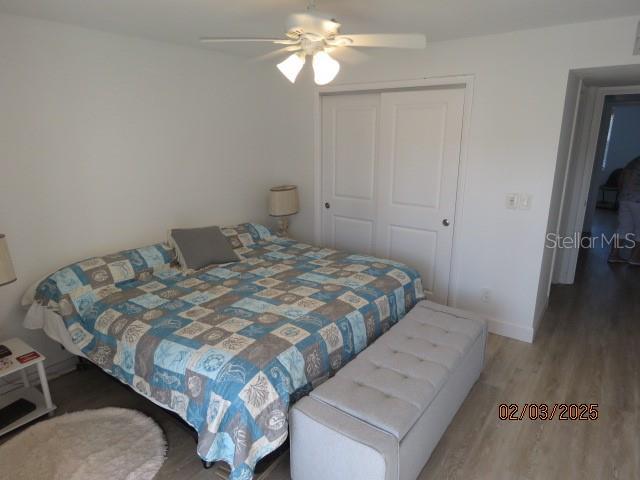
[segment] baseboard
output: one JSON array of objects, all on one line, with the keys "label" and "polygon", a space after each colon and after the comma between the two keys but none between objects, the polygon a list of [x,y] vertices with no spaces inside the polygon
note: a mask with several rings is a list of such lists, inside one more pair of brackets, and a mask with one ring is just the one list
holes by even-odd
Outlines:
[{"label": "baseboard", "polygon": [[[477,313],[487,320],[488,326],[488,331],[491,333],[507,337],[517,340],[529,343],[533,343],[535,331],[534,330],[537,326],[538,321],[533,327],[527,327],[495,319],[483,313],[475,312]],[[454,301],[447,304],[448,305],[455,308],[465,309],[464,306],[457,306]]]},{"label": "baseboard", "polygon": [[[46,365],[45,369],[47,374],[48,381],[75,370],[78,362],[78,358],[74,356],[70,357],[70,358],[54,363]],[[2,378],[3,382],[0,386],[0,395],[22,387],[22,381],[20,375],[17,373],[6,378]],[[29,380],[32,385],[39,385],[39,379],[36,368],[31,367],[28,371],[28,376]]]},{"label": "baseboard", "polygon": [[529,343],[533,343],[534,333],[534,327],[526,327],[489,318],[488,321],[488,328],[489,332]]},{"label": "baseboard", "polygon": [[546,312],[549,306],[549,302],[550,298],[551,297],[547,296],[546,301],[543,308],[541,308],[534,319],[532,330],[532,338],[531,343],[532,343],[538,330],[540,324],[545,315]]}]

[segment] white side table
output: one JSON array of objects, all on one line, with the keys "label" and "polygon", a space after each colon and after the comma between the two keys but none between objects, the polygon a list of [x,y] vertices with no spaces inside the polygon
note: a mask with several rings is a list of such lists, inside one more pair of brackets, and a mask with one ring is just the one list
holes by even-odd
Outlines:
[{"label": "white side table", "polygon": [[[24,387],[10,392],[0,397],[0,409],[22,398],[35,404],[36,408],[32,411],[0,430],[1,436],[44,415],[52,412],[56,407],[52,402],[44,365],[45,357],[20,339],[14,338],[9,340],[0,342],[11,350],[11,355],[0,360],[0,378],[4,377],[13,373],[20,372]],[[37,367],[42,393],[36,388],[30,385],[26,369],[34,365]],[[17,358],[35,351],[38,356],[22,363]]]}]

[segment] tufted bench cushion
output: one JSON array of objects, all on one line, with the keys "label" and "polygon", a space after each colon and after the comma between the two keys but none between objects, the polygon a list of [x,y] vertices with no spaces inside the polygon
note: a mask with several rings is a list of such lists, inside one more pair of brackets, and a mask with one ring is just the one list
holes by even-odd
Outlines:
[{"label": "tufted bench cushion", "polygon": [[[353,463],[348,474],[350,479],[415,479],[431,452],[428,445],[435,445],[480,373],[482,366],[487,322],[470,313],[423,300],[403,319],[330,379],[292,408],[292,479],[339,478],[347,472],[338,469],[330,476],[323,454],[327,449],[314,444],[313,435],[335,444],[343,443],[344,458],[334,458],[330,465]],[[356,455],[358,450],[367,476],[359,476]],[[310,455],[301,449],[315,449],[319,464],[315,465]],[[377,453],[380,467],[376,473],[370,471]],[[429,414],[432,406],[439,418],[431,419]],[[322,475],[316,477],[312,471],[322,466]],[[436,427],[423,429],[435,421]],[[407,465],[403,465],[403,457],[407,457]],[[340,456],[340,451],[331,454]]]}]

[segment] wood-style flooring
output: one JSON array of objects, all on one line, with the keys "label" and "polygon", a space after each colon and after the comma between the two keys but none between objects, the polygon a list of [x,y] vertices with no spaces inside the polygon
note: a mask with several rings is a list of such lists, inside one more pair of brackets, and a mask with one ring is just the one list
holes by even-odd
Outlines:
[{"label": "wood-style flooring", "polygon": [[[489,337],[484,371],[436,449],[419,479],[639,479],[640,473],[640,267],[606,264],[606,249],[582,251],[576,285],[554,287],[549,306],[533,345],[493,335]],[[139,409],[157,420],[166,433],[169,445],[168,458],[158,476],[158,480],[174,479],[211,480],[215,478],[211,470],[204,470],[195,452],[196,442],[189,426],[95,368],[90,367],[66,375],[51,382],[52,395],[58,407],[57,414],[85,409],[112,406]],[[598,404],[599,418],[594,421],[530,421],[503,421],[498,419],[498,406],[502,403],[574,403]],[[267,480],[288,480],[288,458],[283,459]]]}]

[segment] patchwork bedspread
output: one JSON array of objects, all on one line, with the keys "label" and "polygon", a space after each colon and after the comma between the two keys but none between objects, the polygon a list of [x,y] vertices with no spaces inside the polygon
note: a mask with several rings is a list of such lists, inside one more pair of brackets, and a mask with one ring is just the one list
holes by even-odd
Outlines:
[{"label": "patchwork bedspread", "polygon": [[96,364],[154,402],[176,413],[198,431],[198,455],[206,461],[224,460],[232,467],[231,479],[251,479],[256,462],[281,445],[288,435],[288,406],[330,376],[395,323],[424,296],[418,272],[398,262],[311,246],[271,235],[267,228],[254,223],[223,229],[241,258],[239,262],[186,273],[175,267],[173,251],[161,244],[90,259],[63,268],[39,285],[36,300],[61,314],[75,344]]}]

